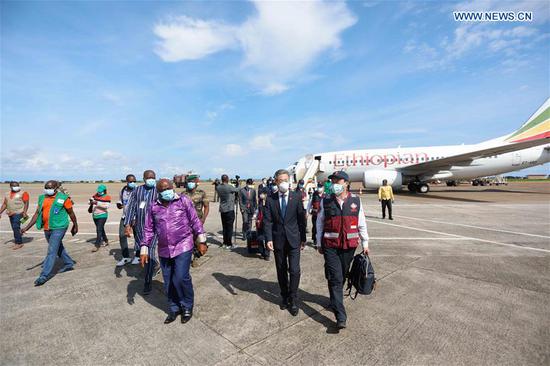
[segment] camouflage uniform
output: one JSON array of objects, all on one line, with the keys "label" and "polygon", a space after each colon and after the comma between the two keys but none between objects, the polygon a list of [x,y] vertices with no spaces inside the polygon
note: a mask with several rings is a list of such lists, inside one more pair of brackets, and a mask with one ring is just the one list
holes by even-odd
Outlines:
[{"label": "camouflage uniform", "polygon": [[193,193],[188,191],[182,192],[186,195],[191,199],[195,208],[198,218],[202,221],[204,213],[204,206],[209,203],[209,201],[206,194],[203,190],[196,188]]}]

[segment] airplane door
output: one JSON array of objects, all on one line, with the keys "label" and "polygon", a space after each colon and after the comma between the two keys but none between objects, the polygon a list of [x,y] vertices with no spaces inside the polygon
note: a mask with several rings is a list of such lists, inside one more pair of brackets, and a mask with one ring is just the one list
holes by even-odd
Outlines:
[{"label": "airplane door", "polygon": [[513,157],[512,167],[513,166],[517,166],[521,165],[521,156],[520,152],[514,152]]}]

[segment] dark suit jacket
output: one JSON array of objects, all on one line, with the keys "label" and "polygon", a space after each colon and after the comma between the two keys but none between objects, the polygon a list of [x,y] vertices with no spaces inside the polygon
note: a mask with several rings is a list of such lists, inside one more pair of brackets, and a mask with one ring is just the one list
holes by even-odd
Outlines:
[{"label": "dark suit jacket", "polygon": [[[241,189],[239,193],[240,203],[240,208],[241,212],[246,210],[250,212],[254,212],[255,211],[257,207],[256,192],[253,188],[248,188],[246,187]],[[248,196],[248,191],[250,191],[250,199]],[[247,205],[251,205],[250,206],[247,210]]]},{"label": "dark suit jacket", "polygon": [[295,248],[299,247],[301,243],[306,241],[306,222],[305,211],[303,207],[301,195],[300,193],[289,191],[288,201],[284,220],[281,216],[281,210],[279,202],[279,193],[275,193],[267,197],[266,207],[264,221],[264,228],[266,241],[273,241],[274,249],[282,249],[287,240],[291,247]]}]

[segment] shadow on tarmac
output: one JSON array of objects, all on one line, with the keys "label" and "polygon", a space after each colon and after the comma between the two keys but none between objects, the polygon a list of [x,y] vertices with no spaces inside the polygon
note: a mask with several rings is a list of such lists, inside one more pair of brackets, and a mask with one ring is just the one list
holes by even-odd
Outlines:
[{"label": "shadow on tarmac", "polygon": [[[279,292],[279,285],[275,282],[264,281],[256,278],[248,279],[243,277],[231,275],[227,275],[217,272],[211,275],[232,295],[237,295],[236,289],[246,292],[252,293],[258,296],[265,301],[272,303],[279,306],[281,299]],[[299,288],[298,293],[299,307],[308,317],[321,324],[327,329],[327,333],[337,333],[334,322],[306,303],[314,303],[324,308],[329,307],[329,299],[325,296],[311,294]]]}]

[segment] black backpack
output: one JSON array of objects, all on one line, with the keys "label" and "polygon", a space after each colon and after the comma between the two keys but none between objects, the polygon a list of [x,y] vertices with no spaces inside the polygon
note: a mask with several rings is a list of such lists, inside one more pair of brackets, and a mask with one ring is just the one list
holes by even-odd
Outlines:
[{"label": "black backpack", "polygon": [[[374,270],[370,258],[363,253],[355,255],[348,277],[347,294],[351,299],[355,299],[358,294],[369,295],[376,288],[376,280]],[[352,287],[356,289],[354,297],[351,295]]]}]

